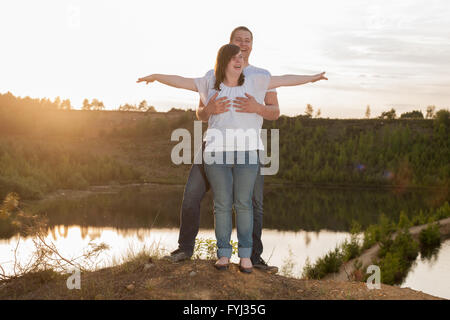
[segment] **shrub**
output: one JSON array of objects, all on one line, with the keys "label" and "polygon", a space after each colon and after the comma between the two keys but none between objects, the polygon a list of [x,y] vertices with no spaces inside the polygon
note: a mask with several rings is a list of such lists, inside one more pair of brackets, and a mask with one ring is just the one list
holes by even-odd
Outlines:
[{"label": "shrub", "polygon": [[382,246],[378,256],[382,258],[378,263],[381,269],[382,282],[388,284],[396,284],[400,282],[407,273],[412,263],[416,259],[419,250],[419,246],[417,242],[413,240],[411,235],[406,229],[398,233],[394,240],[386,241]]},{"label": "shrub", "polygon": [[450,111],[445,109],[442,109],[437,112],[436,113],[434,116],[436,126],[438,127],[442,124],[445,128],[449,128],[450,126]]},{"label": "shrub", "polygon": [[381,275],[381,282],[387,284],[392,285],[398,283],[402,278],[401,256],[397,253],[388,252],[385,257],[381,260],[376,263],[380,267]]},{"label": "shrub", "polygon": [[295,266],[295,262],[293,257],[293,253],[290,247],[289,249],[289,254],[287,258],[283,260],[283,264],[280,271],[280,274],[287,277],[294,277],[293,271]]},{"label": "shrub", "polygon": [[363,245],[362,249],[364,250],[368,249],[378,242],[380,240],[380,236],[381,234],[379,226],[375,225],[369,225],[364,232],[364,236]]},{"label": "shrub", "polygon": [[411,227],[412,225],[412,224],[408,217],[406,213],[402,210],[400,213],[399,221],[398,224],[398,228],[401,229],[407,229]]},{"label": "shrub", "polygon": [[403,119],[408,119],[406,118],[415,119],[413,118],[420,119],[424,119],[423,113],[422,112],[418,110],[415,110],[410,112],[406,112],[402,114],[401,114],[400,118]]},{"label": "shrub", "polygon": [[422,250],[427,249],[431,249],[436,247],[440,245],[441,241],[439,227],[438,223],[428,224],[427,228],[424,229],[420,232],[419,237],[420,245]]},{"label": "shrub", "polygon": [[343,255],[340,249],[337,246],[335,249],[327,253],[323,258],[319,258],[315,264],[311,265],[308,260],[303,270],[302,277],[309,279],[320,279],[330,273],[335,273],[339,271],[339,269],[343,262]]},{"label": "shrub", "polygon": [[413,260],[417,257],[419,246],[417,242],[413,240],[411,234],[407,231],[400,231],[397,235],[395,239],[392,244],[391,250],[395,252],[395,251],[399,252],[404,259],[404,261],[409,261]]},{"label": "shrub", "polygon": [[350,241],[345,240],[342,245],[342,249],[343,261],[346,262],[358,256],[361,252],[361,247],[359,243],[358,239],[356,235],[352,235]]},{"label": "shrub", "polygon": [[439,220],[444,219],[450,217],[450,206],[448,202],[446,201],[441,207],[437,208],[434,214],[435,220]]},{"label": "shrub", "polygon": [[422,209],[421,208],[418,215],[416,214],[411,220],[412,225],[415,226],[425,224],[427,223],[427,218]]},{"label": "shrub", "polygon": [[[216,240],[210,239],[196,238],[193,255],[192,258],[195,259],[201,259],[203,258],[209,260],[213,260],[217,258],[217,245]],[[236,254],[238,250],[238,243],[232,240],[231,239],[230,243],[232,246],[232,254]]]}]

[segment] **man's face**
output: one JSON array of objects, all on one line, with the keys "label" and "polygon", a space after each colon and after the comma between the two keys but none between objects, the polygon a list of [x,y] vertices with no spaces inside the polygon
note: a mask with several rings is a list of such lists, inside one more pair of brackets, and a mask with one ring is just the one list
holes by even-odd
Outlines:
[{"label": "man's face", "polygon": [[240,47],[242,55],[245,60],[248,60],[250,54],[252,49],[252,37],[250,33],[250,32],[243,30],[238,30],[235,34],[233,38],[231,43]]}]

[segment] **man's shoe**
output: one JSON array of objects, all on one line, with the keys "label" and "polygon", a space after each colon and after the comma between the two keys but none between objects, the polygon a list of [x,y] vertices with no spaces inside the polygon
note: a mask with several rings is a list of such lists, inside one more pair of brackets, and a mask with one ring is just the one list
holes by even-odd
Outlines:
[{"label": "man's shoe", "polygon": [[172,262],[178,262],[186,260],[189,260],[191,257],[192,256],[185,252],[180,249],[176,249],[175,251],[171,252],[171,254],[167,256],[166,256],[163,258]]},{"label": "man's shoe", "polygon": [[269,266],[262,258],[258,258],[260,259],[255,263],[253,263],[253,267],[265,272],[272,274],[276,274],[278,271],[278,267],[274,266]]}]

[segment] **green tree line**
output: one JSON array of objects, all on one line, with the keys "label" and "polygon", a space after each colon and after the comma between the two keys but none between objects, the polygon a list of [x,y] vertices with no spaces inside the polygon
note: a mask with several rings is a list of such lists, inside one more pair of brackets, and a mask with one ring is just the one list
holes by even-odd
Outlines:
[{"label": "green tree line", "polygon": [[380,119],[352,120],[309,119],[301,116],[292,118],[283,116],[276,121],[266,122],[264,127],[268,129],[279,129],[280,143],[280,170],[277,178],[296,183],[318,183],[409,186],[448,186],[450,174],[450,138],[449,111],[441,110],[433,120],[384,120]]},{"label": "green tree line", "polygon": [[[280,170],[276,176],[268,177],[268,181],[302,184],[316,184],[390,186],[408,187],[413,186],[433,186],[448,187],[450,172],[450,119],[448,110],[439,110],[429,107],[427,111],[427,118],[432,116],[432,119],[381,119],[325,119],[306,116],[291,117],[281,116],[277,121],[264,121],[264,129],[280,129]],[[0,137],[20,134],[33,136],[45,133],[45,137],[63,135],[67,137],[83,137],[113,145],[115,138],[130,145],[139,140],[143,141],[150,140],[157,153],[164,153],[165,162],[157,163],[161,170],[181,171],[170,164],[170,147],[177,143],[170,141],[171,132],[177,128],[186,128],[192,133],[195,114],[192,110],[185,111],[174,109],[167,113],[149,112],[130,113],[113,111],[104,113],[67,110],[47,111],[35,100],[16,98],[10,93],[0,96]],[[13,149],[3,150],[4,160],[1,170],[10,173],[1,176],[4,181],[13,181],[9,177],[13,177],[11,166],[26,166],[23,159],[7,160]],[[139,158],[142,153],[142,147],[127,150],[134,158]],[[17,167],[15,172],[28,172]],[[96,180],[85,176],[84,181]],[[64,161],[60,155],[53,158]],[[143,110],[147,105],[143,102],[141,106]]]},{"label": "green tree line", "polygon": [[108,184],[114,181],[135,180],[141,175],[137,170],[107,155],[102,156],[86,152],[81,152],[75,147],[61,143],[29,142],[15,138],[4,139],[0,140],[0,199],[10,192],[17,192],[22,198],[31,199],[37,199],[50,192],[60,189],[84,189],[90,185],[99,185]]}]

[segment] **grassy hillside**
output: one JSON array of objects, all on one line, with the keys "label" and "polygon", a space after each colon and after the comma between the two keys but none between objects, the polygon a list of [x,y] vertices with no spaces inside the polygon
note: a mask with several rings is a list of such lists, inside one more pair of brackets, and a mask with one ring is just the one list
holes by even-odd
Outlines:
[{"label": "grassy hillside", "polygon": [[28,274],[19,278],[0,282],[0,299],[23,300],[35,299],[56,300],[130,300],[142,299],[161,300],[189,299],[208,300],[212,299],[223,300],[269,300],[273,299],[298,300],[438,300],[442,299],[408,288],[402,288],[381,284],[381,290],[369,290],[364,282],[325,281],[288,278],[280,275],[272,275],[255,269],[252,274],[244,274],[238,271],[238,265],[232,264],[229,271],[218,271],[213,266],[213,261],[207,260],[191,260],[178,263],[172,263],[144,253],[132,258],[124,264],[91,272],[81,273],[81,285],[79,290],[67,290],[67,284],[68,274],[62,274],[49,270]]},{"label": "grassy hillside", "polygon": [[[185,183],[190,165],[173,165],[170,156],[172,147],[178,143],[170,141],[171,132],[177,128],[185,128],[193,133],[194,111],[174,111],[166,113],[150,112],[60,110],[34,102],[2,96],[0,102],[0,194],[2,198],[10,191],[18,192],[23,199],[40,198],[44,194],[60,188],[82,189],[90,185],[137,182]],[[431,186],[448,188],[450,173],[450,127],[448,113],[434,119],[406,119],[392,120],[370,119],[314,119],[302,117],[281,117],[276,121],[265,121],[264,129],[280,129],[280,170],[276,176],[267,176],[266,182],[324,185],[420,187]]]}]

